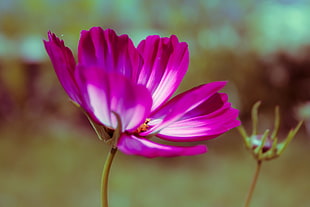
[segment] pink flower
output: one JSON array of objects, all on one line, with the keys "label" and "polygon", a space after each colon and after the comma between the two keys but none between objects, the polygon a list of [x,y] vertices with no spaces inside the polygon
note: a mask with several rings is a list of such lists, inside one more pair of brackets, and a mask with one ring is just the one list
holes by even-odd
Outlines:
[{"label": "pink flower", "polygon": [[48,36],[49,41],[44,41],[45,46],[60,82],[71,99],[83,109],[97,127],[101,127],[111,135],[119,129],[120,134],[115,144],[123,153],[148,157],[194,155],[204,153],[208,150],[205,145],[187,146],[176,146],[161,144],[150,140],[153,135],[163,140],[175,142],[189,142],[207,140],[215,137],[241,124],[237,119],[238,110],[232,108],[227,98],[227,94],[217,92],[224,87],[227,82],[215,82],[199,86],[171,98],[182,80],[187,70],[189,62],[189,54],[187,44],[179,41],[173,34],[170,38],[162,38],[158,36],[149,36],[135,47],[127,35],[118,35],[111,29],[104,30],[95,26],[88,31],[82,31],[78,47],[78,61],[76,62],[72,53],[57,36],[49,31]]}]

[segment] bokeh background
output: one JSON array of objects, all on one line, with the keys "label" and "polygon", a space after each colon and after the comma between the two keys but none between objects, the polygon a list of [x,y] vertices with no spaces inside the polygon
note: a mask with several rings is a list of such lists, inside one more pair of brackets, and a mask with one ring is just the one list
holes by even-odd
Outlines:
[{"label": "bokeh background", "polygon": [[[310,3],[306,0],[231,1],[211,0],[156,0],[87,0],[0,0],[0,206],[6,207],[61,206],[67,207],[100,206],[100,184],[101,170],[109,147],[98,140],[90,125],[81,112],[71,104],[57,79],[43,46],[42,40],[47,38],[47,31],[50,30],[62,38],[75,54],[80,31],[95,26],[114,29],[120,34],[126,33],[137,43],[148,35],[157,34],[164,36],[177,35],[181,41],[188,42],[190,50],[190,68],[178,91],[181,92],[202,83],[220,80],[228,80],[229,84],[225,89],[235,107],[240,110],[240,118],[250,132],[250,109],[257,100],[262,100],[260,119],[260,130],[272,127],[274,106],[280,105],[282,120],[280,136],[284,137],[290,128],[294,127],[299,120],[304,119],[305,123],[296,137],[282,156],[276,160],[264,163],[253,201],[253,207],[257,206],[306,207],[310,206],[310,183],[309,179],[310,165],[309,149],[310,144]],[[209,147],[209,152],[205,155],[190,157],[148,159],[139,157],[118,154],[112,168],[112,174],[110,178],[110,206],[125,207],[165,206],[192,207],[219,207],[242,206],[255,168],[255,161],[245,149],[237,130],[232,130],[219,138],[205,142]]]}]

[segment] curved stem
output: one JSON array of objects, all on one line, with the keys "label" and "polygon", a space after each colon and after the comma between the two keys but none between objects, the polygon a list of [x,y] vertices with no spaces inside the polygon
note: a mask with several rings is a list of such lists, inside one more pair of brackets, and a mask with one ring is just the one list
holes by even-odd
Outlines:
[{"label": "curved stem", "polygon": [[113,159],[117,151],[117,149],[116,147],[112,147],[106,159],[103,169],[102,173],[101,186],[101,197],[102,207],[108,207],[108,180],[111,167]]},{"label": "curved stem", "polygon": [[255,173],[250,187],[246,200],[244,207],[249,207],[250,205],[251,199],[256,185],[260,171],[262,163],[262,161],[257,161],[257,164]]}]

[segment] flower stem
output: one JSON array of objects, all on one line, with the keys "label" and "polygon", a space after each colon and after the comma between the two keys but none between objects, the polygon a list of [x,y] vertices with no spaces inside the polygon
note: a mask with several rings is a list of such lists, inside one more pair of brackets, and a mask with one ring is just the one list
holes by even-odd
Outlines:
[{"label": "flower stem", "polygon": [[108,207],[108,180],[111,167],[113,159],[117,151],[117,149],[116,147],[112,147],[106,159],[103,169],[102,173],[101,186],[101,197],[102,207]]},{"label": "flower stem", "polygon": [[262,161],[258,160],[257,163],[256,170],[251,184],[248,194],[246,198],[246,201],[244,207],[249,207],[250,205],[251,199],[256,185],[260,171],[262,163]]}]

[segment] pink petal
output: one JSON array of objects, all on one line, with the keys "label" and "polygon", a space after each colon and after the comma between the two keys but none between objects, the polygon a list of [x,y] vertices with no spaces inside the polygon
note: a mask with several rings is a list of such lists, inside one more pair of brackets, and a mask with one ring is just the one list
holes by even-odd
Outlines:
[{"label": "pink petal", "polygon": [[123,127],[123,130],[136,130],[146,119],[149,114],[152,103],[151,95],[147,89],[142,85],[137,85],[122,75],[115,73],[107,73],[100,68],[96,67],[87,67],[79,66],[76,75],[81,92],[83,96],[83,102],[82,106],[90,115],[95,121],[98,121],[108,127],[115,129],[117,126],[117,121],[114,112],[120,116]]},{"label": "pink petal", "polygon": [[238,110],[231,108],[230,103],[226,103],[223,107],[209,114],[190,118],[184,119],[180,119],[180,121],[177,121],[162,129],[157,136],[163,139],[171,141],[185,142],[192,141],[198,141],[210,139],[218,136],[222,134],[239,125],[241,121],[237,120],[238,114]]},{"label": "pink petal", "polygon": [[227,101],[228,103],[228,98],[227,94],[223,93],[215,93],[215,94],[211,96],[206,100],[199,105],[194,108],[193,109],[182,116],[182,119],[190,118],[203,115],[206,115],[215,111],[223,107],[223,106]]},{"label": "pink petal", "polygon": [[152,93],[153,101],[152,111],[156,110],[160,105],[170,98],[177,88],[182,80],[188,68],[189,60],[189,54],[187,44],[183,42],[179,42],[176,36],[173,35],[169,38],[161,38],[158,36],[149,36],[138,45],[138,50],[142,55],[144,60],[144,64],[140,73],[138,82],[146,86]]},{"label": "pink petal", "polygon": [[207,148],[205,145],[187,146],[174,146],[159,144],[143,138],[139,138],[134,136],[130,136],[125,134],[123,134],[118,141],[118,145],[119,150],[126,154],[131,155],[137,155],[146,157],[150,158],[161,157],[187,156],[202,154],[207,152]]},{"label": "pink petal", "polygon": [[116,72],[121,74],[135,81],[137,80],[137,73],[141,68],[142,64],[142,60],[137,50],[134,46],[130,38],[126,35],[117,36],[113,30],[109,29],[104,30],[99,27],[94,27],[87,31],[85,30],[81,32],[81,35],[78,48],[78,59],[80,64],[91,66],[100,66],[103,70],[111,72]]},{"label": "pink petal", "polygon": [[76,65],[73,54],[69,48],[65,46],[63,40],[60,40],[54,33],[48,32],[48,41],[44,40],[44,42],[45,48],[50,58],[58,78],[61,84],[71,99],[76,102],[80,104],[80,99],[78,90],[74,77],[75,65]]},{"label": "pink petal", "polygon": [[[144,136],[150,133],[156,133],[173,123],[181,119],[197,107],[198,107],[205,102],[222,88],[225,86],[226,82],[213,82],[208,84],[207,84],[196,87],[177,96],[172,99],[164,105],[156,112],[151,115],[151,120],[150,125],[154,125],[151,129],[140,136]],[[157,122],[156,125],[152,123]]]}]

